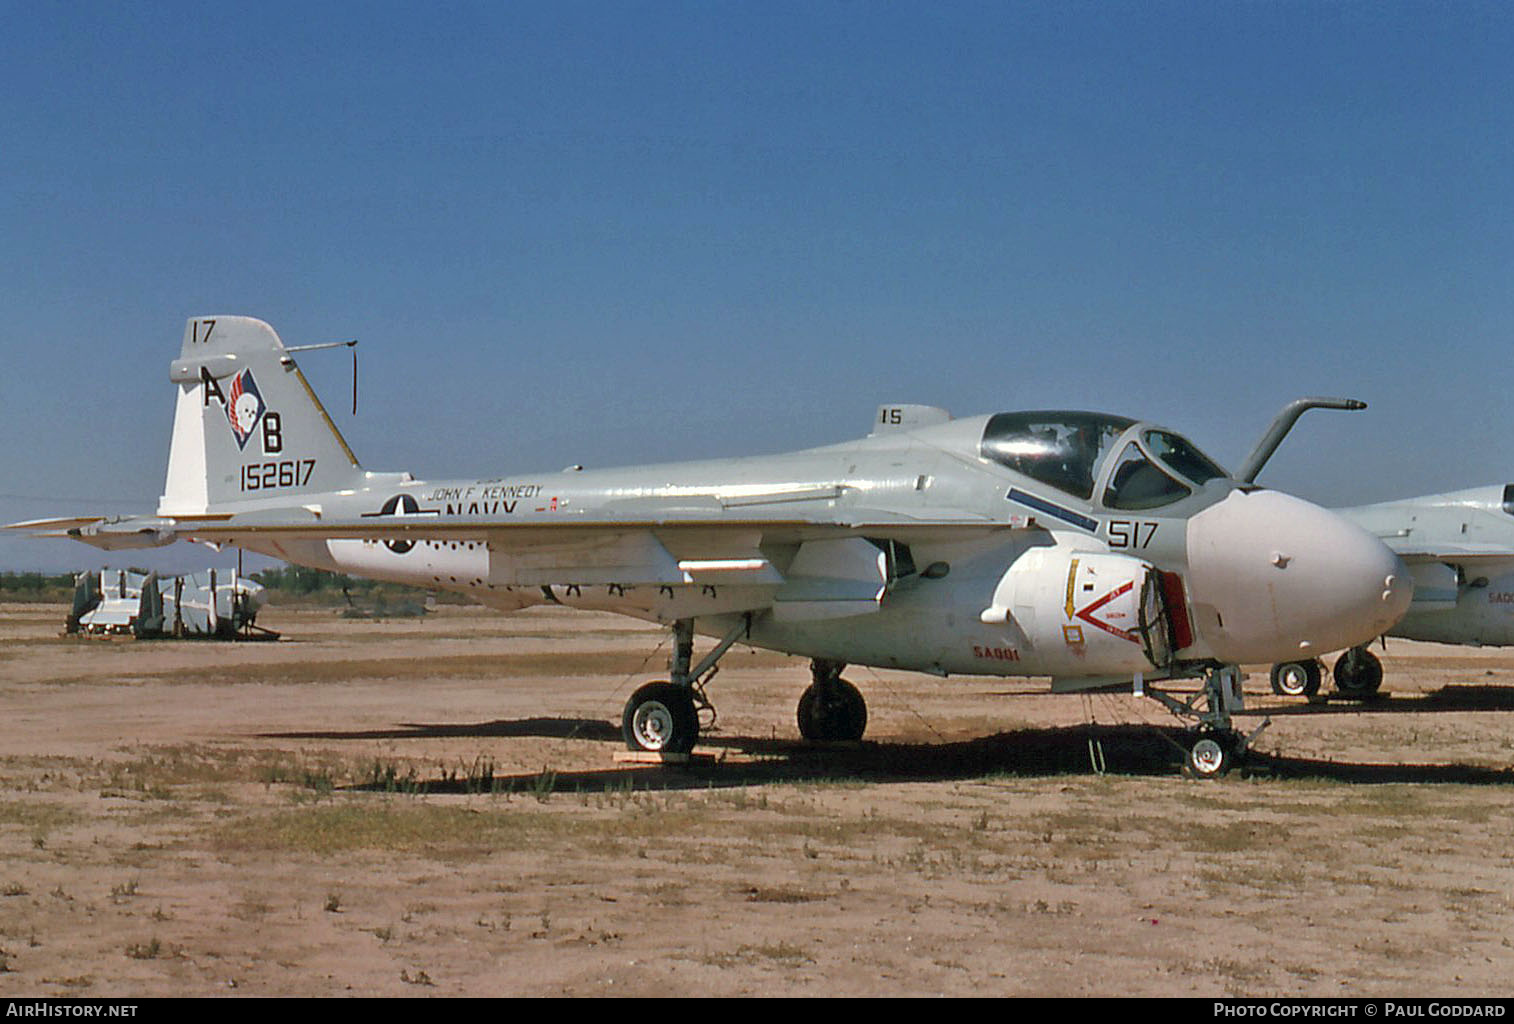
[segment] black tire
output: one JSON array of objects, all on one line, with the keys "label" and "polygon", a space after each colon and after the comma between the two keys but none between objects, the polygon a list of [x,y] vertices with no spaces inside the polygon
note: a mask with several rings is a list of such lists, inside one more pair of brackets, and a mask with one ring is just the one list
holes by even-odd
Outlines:
[{"label": "black tire", "polygon": [[1332,673],[1336,690],[1343,696],[1355,699],[1370,699],[1378,693],[1384,674],[1381,661],[1366,648],[1358,647],[1347,650],[1338,660]]},{"label": "black tire", "polygon": [[1200,779],[1216,779],[1228,773],[1238,762],[1239,745],[1233,736],[1222,732],[1207,732],[1200,736],[1192,745],[1185,760],[1185,771],[1192,777]]},{"label": "black tire", "polygon": [[668,682],[653,682],[638,688],[626,703],[622,719],[622,734],[629,750],[662,753],[689,753],[697,743],[699,730],[698,717],[692,695],[688,689]]},{"label": "black tire", "polygon": [[1273,666],[1271,672],[1271,684],[1274,693],[1279,695],[1312,697],[1318,693],[1322,680],[1323,668],[1319,661],[1312,659],[1304,661],[1281,663]]},{"label": "black tire", "polygon": [[826,683],[814,683],[804,691],[798,703],[797,718],[800,735],[807,740],[827,742],[861,740],[867,724],[867,712],[865,700],[859,690],[846,679],[837,678]]}]

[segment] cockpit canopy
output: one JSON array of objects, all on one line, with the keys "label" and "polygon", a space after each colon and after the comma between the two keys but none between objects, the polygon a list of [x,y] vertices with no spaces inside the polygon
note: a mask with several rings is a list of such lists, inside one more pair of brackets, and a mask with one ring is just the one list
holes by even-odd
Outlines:
[{"label": "cockpit canopy", "polygon": [[989,418],[980,446],[981,456],[1019,473],[1092,503],[1095,488],[1110,457],[1118,458],[1101,495],[1102,504],[1112,509],[1134,511],[1161,507],[1186,497],[1209,480],[1228,477],[1227,473],[1182,436],[1123,417],[1097,413],[1066,411],[1001,413]]}]

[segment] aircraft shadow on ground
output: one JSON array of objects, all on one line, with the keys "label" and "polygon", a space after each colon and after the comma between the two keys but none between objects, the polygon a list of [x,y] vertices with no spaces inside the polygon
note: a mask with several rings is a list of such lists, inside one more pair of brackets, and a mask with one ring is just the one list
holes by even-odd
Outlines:
[{"label": "aircraft shadow on ground", "polygon": [[1514,687],[1488,684],[1454,684],[1416,695],[1383,693],[1372,699],[1364,701],[1332,697],[1319,703],[1300,702],[1283,707],[1268,707],[1257,713],[1273,716],[1378,713],[1416,713],[1494,711],[1514,711]]},{"label": "aircraft shadow on ground", "polygon": [[335,730],[264,733],[261,738],[346,740],[365,739],[510,738],[538,738],[579,739],[596,741],[621,740],[620,727],[599,719],[556,718],[537,717],[526,719],[457,724],[401,723],[388,729],[339,731]]},{"label": "aircraft shadow on ground", "polygon": [[[865,742],[853,744],[808,744],[801,741],[710,734],[701,741],[701,753],[717,752],[715,760],[698,758],[685,765],[608,765],[602,770],[502,774],[461,778],[445,770],[430,778],[412,778],[407,786],[427,792],[607,792],[648,789],[663,790],[719,789],[781,782],[843,781],[884,783],[946,781],[1002,776],[1027,778],[1105,774],[1125,776],[1179,775],[1191,733],[1177,726],[1089,725],[1010,731],[969,740],[932,743]],[[1252,751],[1239,772],[1247,776],[1344,782],[1356,784],[1419,783],[1514,785],[1514,770],[1451,764],[1351,763]],[[470,725],[411,725],[388,730],[341,733],[282,733],[280,737],[339,739],[532,736],[620,743],[619,730],[607,721],[541,718]],[[381,790],[395,786],[392,780],[351,786],[353,790]],[[721,753],[740,756],[721,761]]]}]

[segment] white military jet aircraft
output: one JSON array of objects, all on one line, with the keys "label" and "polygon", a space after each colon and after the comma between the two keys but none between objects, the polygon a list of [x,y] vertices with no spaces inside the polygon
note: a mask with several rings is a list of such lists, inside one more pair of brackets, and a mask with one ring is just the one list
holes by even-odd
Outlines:
[{"label": "white military jet aircraft", "polygon": [[[1404,616],[1387,634],[1408,639],[1472,646],[1514,646],[1514,484],[1490,486],[1338,510],[1339,514],[1379,537],[1406,562],[1414,583],[1413,600]],[[1363,645],[1347,650],[1336,663],[1332,676],[1339,695],[1361,699],[1376,695],[1384,678],[1381,661]],[[1282,694],[1314,696],[1320,688],[1324,668],[1316,658],[1277,663],[1272,670],[1273,689]]]},{"label": "white military jet aircraft", "polygon": [[[884,405],[865,439],[787,454],[595,471],[567,471],[432,482],[362,469],[275,332],[255,318],[216,316],[191,318],[169,375],[178,395],[166,484],[155,516],[39,520],[16,527],[68,535],[106,549],[158,546],[179,539],[233,545],[306,566],[463,592],[506,612],[544,602],[618,612],[666,624],[676,639],[668,678],[636,689],[623,710],[623,734],[631,749],[684,753],[695,745],[715,663],[736,641],[811,658],[812,682],[797,705],[801,735],[822,740],[861,738],[866,703],[841,673],[847,664],[918,670],[939,675],[1051,676],[1054,691],[1130,686],[1194,723],[1190,769],[1218,775],[1246,746],[1230,724],[1240,700],[1239,663],[1276,661],[1363,644],[1384,632],[1408,607],[1413,586],[1402,561],[1371,534],[1320,507],[1249,483],[1305,407],[1361,407],[1337,400],[1301,400],[1279,419],[1235,478],[1170,429],[1118,416],[1072,411],[1013,412],[959,419],[925,405]],[[1203,680],[1186,700],[1147,684],[1187,676]],[[698,664],[692,659],[696,632],[719,639]]]}]

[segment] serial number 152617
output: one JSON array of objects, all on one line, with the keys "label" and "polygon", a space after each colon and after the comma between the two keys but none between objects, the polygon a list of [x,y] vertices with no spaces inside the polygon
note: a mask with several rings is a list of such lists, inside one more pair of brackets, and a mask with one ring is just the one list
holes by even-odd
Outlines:
[{"label": "serial number 152617", "polygon": [[303,459],[244,464],[241,470],[241,490],[245,492],[308,485],[316,463],[316,459]]}]

